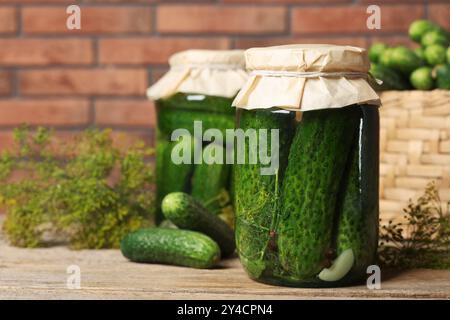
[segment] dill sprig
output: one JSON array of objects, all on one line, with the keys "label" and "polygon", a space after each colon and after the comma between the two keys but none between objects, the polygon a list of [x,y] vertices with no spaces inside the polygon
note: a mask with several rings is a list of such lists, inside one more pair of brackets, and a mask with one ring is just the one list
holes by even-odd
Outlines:
[{"label": "dill sprig", "polygon": [[410,200],[408,205],[404,210],[404,222],[394,222],[390,220],[387,225],[383,225],[380,229],[380,237],[379,258],[382,265],[388,267],[404,269],[418,268],[446,269],[450,268],[450,201],[444,209],[434,180],[428,184],[425,189],[424,194],[415,201]]},{"label": "dill sprig", "polygon": [[[13,149],[0,153],[0,206],[7,213],[3,228],[11,244],[23,247],[39,247],[57,244],[68,244],[74,249],[118,247],[121,240],[127,233],[150,224],[154,209],[153,165],[145,159],[154,152],[141,142],[124,149],[117,148],[113,142],[110,130],[86,130],[67,142],[57,141],[48,129],[42,127],[32,131],[24,125],[14,131],[15,144]],[[18,180],[17,173],[21,176]]]}]

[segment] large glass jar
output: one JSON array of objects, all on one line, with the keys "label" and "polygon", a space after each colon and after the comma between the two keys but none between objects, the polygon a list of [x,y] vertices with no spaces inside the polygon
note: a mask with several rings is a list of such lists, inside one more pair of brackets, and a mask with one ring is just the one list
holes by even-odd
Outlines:
[{"label": "large glass jar", "polygon": [[[157,121],[156,154],[157,159],[156,165],[157,200],[159,204],[168,193],[180,191],[188,193],[198,200],[213,213],[219,215],[232,226],[233,224],[233,212],[230,192],[231,172],[231,165],[226,163],[225,159],[227,148],[224,141],[202,141],[195,137],[194,126],[197,120],[201,125],[201,130],[216,129],[221,131],[225,138],[225,130],[235,128],[235,110],[231,106],[232,99],[221,97],[192,94],[178,93],[168,98],[156,100]],[[178,129],[185,129],[190,133],[189,140],[193,142],[189,163],[175,164],[172,158],[172,153],[181,141],[172,141],[171,136]],[[207,148],[210,143],[216,144],[215,149],[220,146],[223,150],[223,163],[208,163],[203,157],[201,163],[195,164],[194,157],[196,150],[200,150],[202,156],[208,156]],[[162,221],[162,215],[157,218]]]},{"label": "large glass jar", "polygon": [[[238,110],[238,127],[242,129],[279,129],[279,169],[275,175],[261,175],[261,164],[234,165],[235,176],[236,240],[241,261],[251,277],[262,282],[298,286],[339,286],[359,280],[366,275],[366,267],[374,263],[378,238],[378,107],[353,105],[343,108],[303,112],[301,122],[296,121],[295,112],[273,112],[266,110]],[[247,143],[246,150],[256,150]],[[333,266],[333,270],[322,271]],[[340,274],[333,275],[333,271]]]},{"label": "large glass jar", "polygon": [[[169,59],[170,69],[163,77],[148,90],[148,96],[155,101],[157,116],[156,141],[156,184],[158,209],[156,222],[160,223],[164,219],[160,206],[163,199],[168,193],[181,191],[191,194],[213,213],[218,215],[234,227],[234,214],[232,204],[232,195],[230,191],[231,177],[231,164],[226,163],[227,146],[224,139],[209,139],[205,136],[209,129],[215,129],[225,137],[225,129],[235,129],[235,109],[231,107],[232,100],[247,79],[243,51],[239,50],[187,50],[174,55]],[[185,157],[181,162],[173,157]],[[218,161],[219,152],[222,156],[222,161]],[[185,133],[180,135],[180,131]]]},{"label": "large glass jar", "polygon": [[[250,139],[245,140],[244,147],[249,160],[261,155],[261,149],[275,151],[278,167],[272,174],[262,174],[262,168],[268,166],[259,162],[255,163],[234,164],[234,187],[236,219],[235,227],[237,248],[241,262],[251,278],[261,282],[279,285],[306,287],[333,287],[346,285],[362,280],[366,275],[367,267],[375,262],[378,239],[378,217],[379,129],[378,102],[375,94],[361,74],[357,84],[344,79],[350,93],[355,92],[355,85],[361,90],[356,98],[364,102],[345,104],[345,100],[356,100],[350,95],[335,98],[336,104],[332,107],[323,104],[343,83],[332,83],[354,75],[343,70],[339,75],[333,74],[333,79],[313,79],[315,75],[308,70],[278,72],[274,66],[278,62],[285,70],[302,60],[309,67],[320,61],[322,70],[330,63],[337,64],[332,58],[346,56],[334,54],[340,52],[362,56],[361,73],[368,69],[363,50],[358,48],[326,46],[309,48],[304,46],[268,48],[271,60],[264,63],[264,49],[251,49],[246,52],[247,66],[253,66],[253,87],[240,92],[234,103],[238,108],[236,126],[246,132],[250,129],[258,132],[262,129],[278,132],[277,139],[260,140],[270,135],[258,135],[256,143]],[[268,63],[269,73],[259,64]],[[307,82],[319,89],[312,92]],[[350,66],[352,62],[342,61],[342,65]],[[293,105],[284,105],[292,97]],[[307,101],[317,102],[317,109]],[[283,89],[283,84],[296,90]],[[284,91],[282,95],[276,95],[278,90]],[[257,92],[268,92],[261,96]]]}]

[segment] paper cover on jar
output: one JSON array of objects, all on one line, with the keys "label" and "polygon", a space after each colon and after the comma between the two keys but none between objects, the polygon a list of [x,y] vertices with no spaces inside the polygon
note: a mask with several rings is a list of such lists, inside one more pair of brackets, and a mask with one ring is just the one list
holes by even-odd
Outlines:
[{"label": "paper cover on jar", "polygon": [[229,98],[233,98],[246,82],[248,78],[245,68],[244,50],[187,50],[175,54],[169,59],[170,69],[163,77],[147,90],[147,95],[150,99],[155,100],[169,97],[176,93],[188,93],[199,94]]},{"label": "paper cover on jar", "polygon": [[233,106],[246,109],[264,109],[276,107],[288,110],[301,111],[343,107],[353,104],[365,104],[380,105],[380,99],[368,82],[370,63],[365,49],[351,46],[341,46],[321,44],[309,44],[305,45],[291,45],[261,48],[252,48],[245,51],[246,67],[250,74],[249,78],[233,102]]}]

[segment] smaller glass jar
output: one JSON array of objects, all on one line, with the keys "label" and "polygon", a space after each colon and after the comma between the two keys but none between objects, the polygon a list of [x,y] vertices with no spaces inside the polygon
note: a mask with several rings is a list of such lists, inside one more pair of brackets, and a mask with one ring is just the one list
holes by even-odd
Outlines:
[{"label": "smaller glass jar", "polygon": [[[203,141],[203,137],[196,134],[200,129],[202,134],[209,129],[218,129],[225,138],[225,129],[233,129],[235,124],[235,109],[231,107],[232,100],[247,78],[247,74],[244,70],[243,50],[220,51],[208,50],[189,50],[178,53],[171,57],[169,62],[171,67],[168,73],[148,90],[148,96],[156,102],[157,119],[156,140],[156,173],[157,201],[160,206],[162,200],[168,193],[180,191],[188,193],[205,205],[210,211],[221,216],[227,222],[234,227],[234,214],[232,203],[230,187],[231,181],[231,165],[226,164],[225,157],[227,151],[224,141]],[[191,142],[190,154],[183,163],[179,163],[173,159],[173,153],[177,153],[180,148],[180,142],[184,143]],[[206,151],[214,149],[207,147],[213,142],[216,152],[218,147],[223,151],[224,162],[211,164],[204,157],[214,156]],[[172,136],[181,129],[185,131],[182,138]],[[159,206],[157,224],[164,219]],[[196,153],[200,155],[200,162],[194,159]]]},{"label": "smaller glass jar", "polygon": [[246,51],[247,68],[253,71],[248,83],[233,102],[238,108],[237,127],[243,130],[276,130],[278,139],[263,142],[260,137],[257,141],[246,140],[244,148],[250,158],[260,155],[260,144],[269,145],[268,150],[276,151],[278,167],[271,175],[261,173],[262,163],[235,164],[234,169],[236,223],[236,243],[240,259],[249,276],[258,281],[279,285],[302,287],[339,287],[359,281],[366,276],[366,268],[375,262],[378,239],[378,186],[379,122],[378,113],[379,99],[366,80],[369,64],[364,48],[321,45],[297,45],[277,47],[250,49]]}]

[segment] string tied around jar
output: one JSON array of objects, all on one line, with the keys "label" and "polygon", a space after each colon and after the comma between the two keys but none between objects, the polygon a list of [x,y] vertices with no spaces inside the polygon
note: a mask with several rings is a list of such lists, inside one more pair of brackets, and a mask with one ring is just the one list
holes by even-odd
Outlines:
[{"label": "string tied around jar", "polygon": [[335,77],[356,78],[362,78],[374,80],[377,84],[382,85],[383,81],[374,77],[371,73],[365,72],[322,72],[320,71],[308,72],[292,71],[282,70],[252,70],[250,76],[278,77],[284,77],[307,78],[327,77],[331,78]]}]

